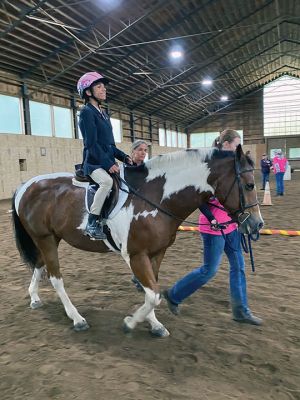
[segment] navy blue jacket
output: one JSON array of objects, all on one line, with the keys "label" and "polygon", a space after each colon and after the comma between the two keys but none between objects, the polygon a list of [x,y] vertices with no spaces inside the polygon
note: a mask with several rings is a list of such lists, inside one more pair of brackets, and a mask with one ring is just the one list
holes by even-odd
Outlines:
[{"label": "navy blue jacket", "polygon": [[270,168],[272,165],[272,161],[268,159],[261,159],[260,165],[261,163],[261,169],[262,173],[270,173]]},{"label": "navy blue jacket", "polygon": [[83,153],[83,160],[82,167],[85,175],[89,175],[96,169],[101,168],[107,171],[115,164],[115,158],[123,162],[124,162],[127,155],[116,147],[113,135],[112,126],[108,115],[103,111],[102,115],[92,104],[88,104],[83,107],[80,113],[79,120],[79,124],[83,139],[84,146]]}]

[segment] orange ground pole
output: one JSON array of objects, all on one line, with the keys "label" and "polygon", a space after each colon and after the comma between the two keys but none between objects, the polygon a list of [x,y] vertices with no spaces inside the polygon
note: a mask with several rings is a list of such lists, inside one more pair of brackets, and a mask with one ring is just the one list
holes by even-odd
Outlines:
[{"label": "orange ground pole", "polygon": [[[300,231],[294,230],[288,230],[270,229],[261,229],[260,232],[260,234],[265,235],[274,235],[293,236],[300,236]],[[184,226],[179,226],[178,230],[181,231],[193,231],[197,232],[198,231],[198,227]]]}]

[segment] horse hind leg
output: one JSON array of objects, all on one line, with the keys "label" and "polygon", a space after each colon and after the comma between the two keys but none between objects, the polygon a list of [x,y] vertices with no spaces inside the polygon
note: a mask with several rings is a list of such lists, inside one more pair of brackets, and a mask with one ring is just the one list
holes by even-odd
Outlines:
[{"label": "horse hind leg", "polygon": [[79,313],[76,308],[72,303],[67,294],[64,288],[64,285],[61,273],[60,272],[58,256],[58,245],[59,241],[53,236],[46,236],[48,237],[39,240],[38,245],[42,253],[43,257],[45,261],[47,272],[51,282],[64,306],[65,311],[67,315],[73,322],[73,326],[75,331],[80,331],[85,330],[89,328],[89,326],[85,319]]},{"label": "horse hind leg", "polygon": [[41,265],[34,268],[30,285],[28,291],[31,299],[30,306],[32,309],[36,309],[41,307],[42,305],[42,301],[41,301],[38,293],[39,287],[39,282],[41,281],[43,273],[45,270],[45,266],[44,268],[43,263],[42,261]]}]

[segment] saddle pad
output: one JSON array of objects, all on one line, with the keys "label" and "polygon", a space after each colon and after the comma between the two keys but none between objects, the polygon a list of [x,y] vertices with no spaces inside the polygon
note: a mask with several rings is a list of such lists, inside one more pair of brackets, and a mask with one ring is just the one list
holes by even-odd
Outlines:
[{"label": "saddle pad", "polygon": [[[84,188],[85,190],[85,207],[87,212],[89,212],[91,204],[92,204],[96,190],[98,189],[98,185],[94,184],[91,185],[87,182],[80,182],[73,178],[72,181],[73,185]],[[128,188],[122,181],[121,186],[119,190],[119,196],[118,201],[116,205],[109,214],[108,219],[109,220],[115,217],[121,209],[127,199],[128,195]],[[104,240],[104,242],[108,247],[111,250],[115,252],[120,252],[121,249],[117,246],[112,238],[110,230],[106,224],[104,227],[104,231],[107,236],[107,240]],[[124,178],[124,169],[122,164],[120,167],[120,175],[123,180]]]},{"label": "saddle pad", "polygon": [[[80,187],[85,188],[86,193],[85,194],[85,207],[87,212],[91,211],[90,210],[90,207],[93,201],[95,193],[98,189],[98,185],[94,184],[91,184],[87,182],[80,182],[73,178],[72,183],[76,186]],[[128,195],[127,190],[128,192],[128,189],[126,185],[122,182],[121,181],[121,186],[119,190],[119,196],[118,201],[116,205],[111,211],[107,219],[111,219],[115,217],[121,209],[125,202],[126,202]],[[124,169],[122,164],[120,167],[120,175],[123,180],[124,178]]]}]

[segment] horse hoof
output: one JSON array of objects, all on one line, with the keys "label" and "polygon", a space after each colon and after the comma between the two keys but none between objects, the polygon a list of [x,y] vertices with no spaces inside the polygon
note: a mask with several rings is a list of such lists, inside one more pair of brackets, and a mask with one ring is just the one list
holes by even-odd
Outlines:
[{"label": "horse hoof", "polygon": [[151,335],[155,337],[161,337],[159,338],[167,337],[171,334],[169,332],[163,325],[162,327],[153,329],[150,331]]},{"label": "horse hoof", "polygon": [[86,321],[81,321],[83,322],[80,322],[74,325],[73,329],[77,332],[84,331],[88,330],[90,327]]},{"label": "horse hoof", "polygon": [[31,309],[37,309],[41,307],[43,306],[41,305],[43,305],[41,301],[39,300],[40,301],[35,301],[30,304]]},{"label": "horse hoof", "polygon": [[133,317],[128,316],[124,318],[123,323],[123,329],[124,333],[126,333],[127,334],[132,332],[133,330],[134,329],[130,327],[130,322],[132,318]]}]

